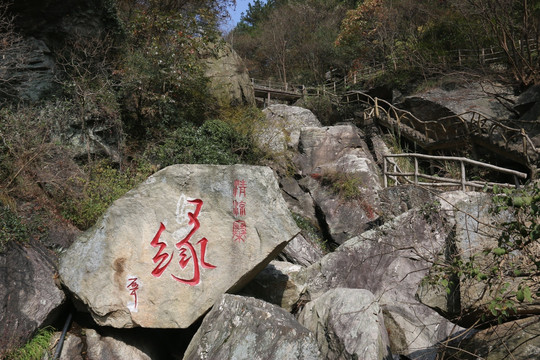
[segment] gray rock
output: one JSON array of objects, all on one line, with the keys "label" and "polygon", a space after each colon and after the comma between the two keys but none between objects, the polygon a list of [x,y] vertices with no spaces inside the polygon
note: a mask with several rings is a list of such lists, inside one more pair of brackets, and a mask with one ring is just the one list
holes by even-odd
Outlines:
[{"label": "gray rock", "polygon": [[[353,125],[342,125],[322,128],[310,127],[301,129],[299,148],[300,152],[295,161],[301,175],[305,176],[300,183],[301,188],[308,189],[314,201],[316,209],[320,212],[319,221],[323,221],[332,239],[340,244],[367,229],[368,223],[377,219],[379,202],[377,192],[380,188],[379,172],[363,139],[363,133]],[[330,186],[323,186],[325,179],[330,179],[337,174],[343,174],[350,179],[344,180],[344,186],[354,185],[361,197],[353,200],[340,198]],[[351,179],[355,181],[347,183]]]},{"label": "gray rock", "polygon": [[516,99],[513,88],[493,82],[485,82],[471,83],[461,82],[454,86],[447,86],[437,87],[408,97],[398,106],[410,111],[421,120],[436,120],[446,116],[462,114],[469,111],[475,111],[483,114],[490,118],[501,119],[510,119],[514,114],[511,108]]},{"label": "gray rock", "polygon": [[[534,297],[532,302],[525,302],[521,303],[515,300],[515,294],[520,284],[529,286],[533,294],[540,290],[540,285],[536,282],[522,283],[523,278],[514,275],[512,266],[507,264],[520,264],[526,268],[534,266],[525,255],[517,251],[504,258],[497,258],[490,252],[484,253],[484,249],[492,249],[498,247],[498,239],[502,231],[502,224],[512,220],[511,214],[505,211],[495,215],[490,210],[493,205],[491,194],[473,192],[469,193],[457,192],[443,194],[441,199],[452,206],[447,212],[449,221],[454,227],[454,236],[448,239],[447,247],[455,249],[452,254],[444,254],[445,258],[440,258],[438,262],[446,261],[451,263],[456,255],[464,263],[471,262],[473,267],[477,269],[479,273],[489,274],[495,264],[502,267],[502,277],[493,279],[489,282],[480,280],[476,277],[454,275],[454,281],[460,285],[449,288],[449,293],[442,284],[429,281],[424,281],[418,290],[418,297],[421,302],[433,308],[462,326],[468,326],[479,320],[481,315],[489,317],[490,313],[487,309],[491,301],[499,297],[513,301],[517,312],[522,315],[537,314],[540,310],[540,301]],[[538,246],[529,248],[532,254],[540,255],[540,250]],[[436,277],[438,269],[434,268],[429,277]],[[506,290],[501,290],[506,283]]]},{"label": "gray rock", "polygon": [[307,292],[314,300],[329,290],[335,288],[344,288],[367,289],[377,297],[383,309],[385,325],[393,330],[389,334],[392,352],[420,359],[433,359],[436,355],[434,346],[452,332],[453,325],[434,311],[416,300],[415,293],[418,286],[430,267],[431,263],[444,248],[451,229],[445,225],[438,211],[425,214],[414,208],[375,230],[371,230],[349,240],[319,261],[306,269],[300,275],[307,284]]},{"label": "gray rock", "polygon": [[120,340],[107,336],[101,336],[95,329],[86,329],[87,358],[90,360],[113,360],[122,359],[145,360],[149,360],[153,359],[149,355],[137,348],[129,345]]},{"label": "gray rock", "polygon": [[50,50],[43,41],[31,37],[15,42],[12,47],[4,48],[0,53],[0,58],[2,58],[2,65],[0,68],[0,77],[1,83],[0,90],[0,98],[9,98],[35,102],[40,100],[50,93],[57,87],[55,81],[56,69],[55,62]]},{"label": "gray rock", "polygon": [[478,332],[469,338],[451,343],[451,347],[442,349],[441,354],[443,350],[445,358],[451,359],[474,360],[480,359],[487,360],[499,360],[508,359],[531,360],[540,358],[540,317],[534,316],[527,318],[496,325]]},{"label": "gray rock", "polygon": [[319,244],[317,244],[312,241],[305,238],[302,234],[298,234],[293,240],[291,240],[283,250],[282,254],[290,262],[304,266],[309,266],[318,261],[325,255]]},{"label": "gray rock", "polygon": [[288,150],[296,150],[298,146],[299,140],[300,132],[303,127],[321,127],[320,122],[310,110],[301,107],[279,104],[275,104],[269,106],[263,110],[266,116],[266,120],[263,126],[256,129],[256,136],[255,140],[260,147],[274,153],[280,154]]},{"label": "gray rock", "polygon": [[299,231],[280,193],[274,174],[269,168],[239,165],[231,166],[175,165],[161,170],[113,204],[95,226],[80,236],[61,258],[60,273],[62,281],[88,308],[98,324],[116,327],[186,328],[204,314],[225,291],[233,292],[240,289],[268,264]]},{"label": "gray rock", "polygon": [[202,322],[201,326],[193,338],[184,356],[183,360],[200,359],[224,359],[247,360],[259,359],[272,360],[302,360],[321,359],[315,338],[312,333],[298,323],[295,318],[284,310],[276,306],[257,299],[225,294],[218,301]]},{"label": "gray rock", "polygon": [[429,190],[425,188],[412,185],[403,185],[401,186],[392,186],[379,191],[379,195],[381,212],[387,217],[397,216],[405,212],[414,208],[422,208],[427,211],[430,206],[432,207],[436,205],[435,202],[440,202],[436,196],[433,190]]},{"label": "gray rock", "polygon": [[[65,337],[61,352],[58,360],[83,360],[82,353],[83,347],[83,343],[80,337],[69,333],[67,333]],[[52,359],[52,355],[56,353],[58,344],[61,334],[60,332],[56,332],[51,339],[50,354],[45,355],[42,360],[48,360]]]},{"label": "gray rock", "polygon": [[33,334],[37,329],[47,325],[54,321],[65,299],[65,295],[55,283],[56,269],[56,260],[54,254],[37,242],[31,240],[28,244],[22,245],[12,241],[8,243],[6,252],[0,255],[0,335],[0,359],[9,350],[23,345]]},{"label": "gray rock", "polygon": [[221,105],[235,105],[244,104],[255,105],[255,100],[254,91],[248,71],[242,59],[232,48],[228,43],[222,41],[217,44],[212,45],[209,50],[212,54],[207,55],[204,61],[206,65],[205,74],[210,80],[209,88],[210,92],[218,101]]},{"label": "gray rock", "polygon": [[381,310],[377,301],[373,294],[367,290],[338,288],[330,290],[307,304],[299,315],[299,322],[315,334],[322,356],[326,359],[353,359],[374,360],[391,359],[389,342]]},{"label": "gray rock", "polygon": [[302,266],[280,261],[272,261],[269,265],[254,278],[240,293],[241,295],[254,297],[279,306],[287,311],[292,312],[305,289],[305,286],[296,282],[296,276],[301,271]]}]

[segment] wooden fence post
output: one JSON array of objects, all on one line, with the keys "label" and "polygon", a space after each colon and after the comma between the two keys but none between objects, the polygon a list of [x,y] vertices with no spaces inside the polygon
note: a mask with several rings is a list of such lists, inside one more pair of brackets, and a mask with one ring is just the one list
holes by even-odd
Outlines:
[{"label": "wooden fence post", "polygon": [[418,175],[419,171],[418,166],[418,159],[415,155],[414,160],[414,169],[415,167],[414,174],[414,181],[415,185],[418,185]]},{"label": "wooden fence post", "polygon": [[388,187],[387,170],[386,172],[387,166],[387,158],[385,157],[383,157],[383,186],[384,188]]},{"label": "wooden fence post", "polygon": [[376,97],[374,98],[375,104],[374,103],[375,110],[375,114],[376,118],[379,118],[378,100],[378,98]]},{"label": "wooden fence post", "polygon": [[463,161],[460,161],[461,169],[461,175],[462,191],[466,191],[466,185],[465,187],[466,181],[465,166]]}]

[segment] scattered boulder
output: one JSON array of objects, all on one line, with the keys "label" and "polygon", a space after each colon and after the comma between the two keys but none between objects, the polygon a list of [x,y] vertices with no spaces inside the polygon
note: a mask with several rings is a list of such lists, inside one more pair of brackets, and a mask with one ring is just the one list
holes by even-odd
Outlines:
[{"label": "scattered boulder", "polygon": [[86,306],[98,324],[116,327],[186,328],[203,315],[223,293],[238,291],[267,265],[299,231],[281,195],[273,171],[266,167],[236,165],[231,166],[176,165],[163,169],[113,204],[95,226],[80,236],[61,258],[60,273],[63,284]]},{"label": "scattered boulder", "polygon": [[306,305],[299,315],[299,322],[315,334],[322,356],[326,359],[352,359],[375,360],[391,359],[390,349],[387,332],[385,327],[381,309],[374,295],[369,290],[337,288],[328,291]]},{"label": "scattered boulder", "polygon": [[221,41],[219,43],[210,45],[209,52],[205,59],[206,68],[204,75],[210,79],[209,88],[210,93],[217,99],[220,104],[227,105],[238,105],[242,104],[255,105],[255,97],[253,88],[248,71],[242,59],[227,42]]},{"label": "scattered boulder", "polygon": [[540,358],[540,316],[535,316],[527,318],[496,325],[478,332],[466,339],[452,342],[450,347],[442,347],[441,354],[444,350],[444,358],[452,359],[475,360],[479,359],[488,360],[519,359],[536,359]]},{"label": "scattered boulder", "polygon": [[38,242],[32,240],[27,244],[19,244],[13,241],[8,242],[6,252],[0,255],[0,328],[0,359],[9,350],[20,346],[30,339],[37,329],[50,324],[55,320],[65,299],[65,295],[55,283],[56,271],[56,262],[55,255]]},{"label": "scattered boulder", "polygon": [[[70,333],[66,333],[66,334],[58,360],[83,360],[82,353],[84,345],[80,337]],[[50,349],[51,349],[50,354],[46,354],[42,360],[49,360],[53,358],[52,355],[56,353],[59,340],[61,336],[61,332],[56,332],[51,339],[50,344],[51,344]]]},{"label": "scattered boulder", "polygon": [[321,259],[325,255],[320,245],[317,244],[305,237],[301,234],[299,234],[292,240],[291,240],[283,250],[282,254],[286,260],[292,263],[307,267]]},{"label": "scattered boulder", "polygon": [[410,210],[374,230],[368,231],[345,242],[333,252],[303,271],[300,276],[307,284],[307,293],[313,301],[330,289],[339,288],[368,289],[377,297],[383,310],[385,324],[388,329],[392,353],[406,355],[412,358],[420,357],[428,359],[434,358],[436,354],[434,346],[452,332],[454,325],[414,298],[417,287],[440,252],[444,251],[446,241],[451,229],[446,225],[436,206],[431,212],[425,213],[417,209]]},{"label": "scattered boulder", "polygon": [[304,360],[321,359],[317,344],[312,333],[298,323],[294,317],[284,310],[276,306],[257,299],[225,294],[216,303],[213,308],[204,319],[199,329],[193,338],[184,356],[183,360],[198,359],[225,359],[248,360],[256,359],[279,360]]},{"label": "scattered boulder", "polygon": [[301,129],[305,127],[320,127],[321,124],[314,114],[309,110],[301,107],[279,104],[275,104],[269,106],[263,110],[266,116],[266,121],[263,128],[256,130],[256,140],[260,147],[276,153],[282,153],[288,149],[296,150],[298,146],[300,133]]},{"label": "scattered boulder", "polygon": [[[369,223],[377,219],[378,198],[377,191],[381,189],[378,175],[379,171],[372,158],[368,147],[363,138],[362,132],[353,125],[347,124],[322,128],[310,127],[301,129],[299,148],[300,152],[295,160],[300,175],[305,176],[299,183],[301,188],[307,189],[313,199],[318,219],[323,224],[332,240],[340,244],[367,229]],[[339,193],[346,194],[341,197]]]},{"label": "scattered boulder", "polygon": [[241,295],[254,297],[268,302],[277,305],[290,312],[294,309],[301,296],[305,289],[303,285],[298,283],[295,279],[297,275],[301,270],[302,266],[280,261],[273,261],[262,271],[241,291]]},{"label": "scattered boulder", "polygon": [[98,359],[109,360],[122,359],[145,360],[151,360],[152,358],[147,354],[135,347],[129,345],[115,338],[107,336],[101,336],[95,329],[88,329],[84,332],[86,333],[87,355],[89,359]]}]

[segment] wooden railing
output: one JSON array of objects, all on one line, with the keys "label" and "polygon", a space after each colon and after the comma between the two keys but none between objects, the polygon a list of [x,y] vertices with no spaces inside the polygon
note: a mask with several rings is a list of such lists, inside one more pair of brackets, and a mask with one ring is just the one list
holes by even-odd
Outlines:
[{"label": "wooden railing", "polygon": [[[463,191],[466,191],[468,187],[473,189],[480,188],[491,188],[496,185],[503,187],[510,187],[514,186],[519,187],[519,179],[527,179],[527,174],[514,170],[500,167],[462,157],[438,156],[425,155],[423,154],[410,153],[408,154],[397,154],[385,155],[383,158],[383,185],[385,188],[389,186],[389,179],[393,180],[393,185],[397,185],[403,183],[435,187],[453,187],[460,186]],[[460,163],[460,178],[441,177],[420,173],[419,168],[418,159],[424,159],[432,161],[453,161]],[[465,164],[482,167],[514,176],[514,185],[479,181],[468,181],[467,178]],[[412,158],[414,165],[414,172],[404,172],[392,158]],[[419,181],[423,179],[428,181]]]},{"label": "wooden railing", "polygon": [[474,111],[470,111],[433,120],[421,120],[408,111],[396,107],[387,101],[369,95],[359,91],[350,91],[343,96],[343,103],[359,103],[364,106],[363,115],[365,120],[369,118],[375,118],[385,126],[393,130],[399,135],[403,133],[412,140],[416,141],[421,146],[427,149],[432,149],[453,143],[456,144],[456,139],[465,141],[472,136],[512,152],[516,152],[525,159],[525,163],[530,164],[540,159],[540,148],[537,148],[524,129],[510,126],[500,120],[492,119],[481,113]]}]

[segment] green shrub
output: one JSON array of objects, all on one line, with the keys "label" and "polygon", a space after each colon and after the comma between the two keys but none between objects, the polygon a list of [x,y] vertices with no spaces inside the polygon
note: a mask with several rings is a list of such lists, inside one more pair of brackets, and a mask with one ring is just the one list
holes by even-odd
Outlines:
[{"label": "green shrub", "polygon": [[143,163],[136,167],[129,168],[122,171],[113,167],[107,160],[85,165],[83,174],[71,180],[71,190],[61,201],[60,206],[62,210],[62,215],[67,219],[71,221],[79,228],[84,230],[93,225],[96,221],[107,209],[112,203],[145,179],[151,172],[150,167]]},{"label": "green shrub", "polygon": [[350,173],[336,172],[326,172],[321,175],[321,185],[328,187],[337,195],[346,200],[359,200],[363,199],[362,185],[362,181],[359,177],[355,175]]},{"label": "green shrub", "polygon": [[253,145],[250,138],[235,129],[229,124],[221,120],[209,120],[199,127],[189,124],[175,131],[160,145],[149,151],[148,155],[152,161],[158,163],[162,167],[174,164],[216,164],[225,165],[245,162],[249,154],[253,154]]},{"label": "green shrub", "polygon": [[34,337],[27,343],[22,347],[9,353],[6,357],[6,360],[40,360],[49,350],[51,340],[55,330],[51,327],[45,327],[47,328],[40,329]]}]

